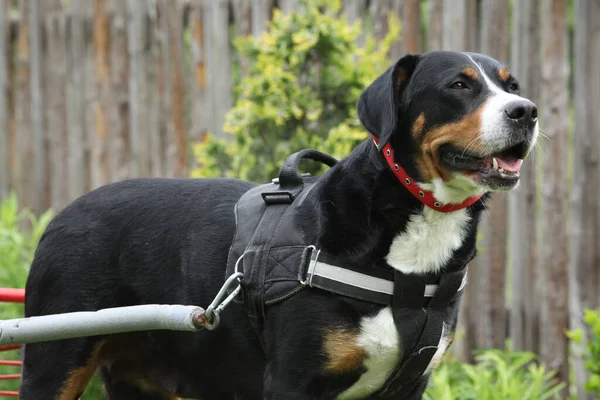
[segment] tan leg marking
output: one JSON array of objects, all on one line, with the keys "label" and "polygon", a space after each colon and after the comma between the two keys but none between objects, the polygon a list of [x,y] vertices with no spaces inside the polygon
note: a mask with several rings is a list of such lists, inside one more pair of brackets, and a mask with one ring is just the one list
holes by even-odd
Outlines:
[{"label": "tan leg marking", "polygon": [[95,346],[89,359],[86,365],[76,369],[71,372],[66,380],[63,384],[59,395],[55,400],[71,400],[75,399],[77,395],[81,394],[85,389],[89,382],[98,365],[99,359],[99,354],[103,344],[102,341]]},{"label": "tan leg marking", "polygon": [[362,365],[367,355],[365,350],[358,346],[358,334],[344,329],[327,330],[324,339],[324,349],[328,359],[325,368],[326,371],[336,373],[343,373],[357,368]]}]

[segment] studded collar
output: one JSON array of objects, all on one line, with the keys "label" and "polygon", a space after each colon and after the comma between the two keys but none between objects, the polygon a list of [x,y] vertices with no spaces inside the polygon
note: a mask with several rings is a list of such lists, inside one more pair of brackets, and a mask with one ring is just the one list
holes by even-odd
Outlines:
[{"label": "studded collar", "polygon": [[[469,207],[480,199],[483,195],[479,195],[468,198],[461,203],[457,204],[445,204],[435,198],[432,192],[424,189],[408,175],[406,171],[394,160],[394,151],[389,142],[383,146],[382,151],[387,163],[390,167],[393,173],[411,194],[425,205],[430,208],[440,212],[446,213],[455,211]],[[373,135],[373,141],[379,150],[379,140]]]}]

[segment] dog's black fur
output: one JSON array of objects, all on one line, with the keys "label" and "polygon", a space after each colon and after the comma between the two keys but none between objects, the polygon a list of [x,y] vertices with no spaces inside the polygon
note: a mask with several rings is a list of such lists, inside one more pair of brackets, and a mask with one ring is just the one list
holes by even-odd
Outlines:
[{"label": "dog's black fur", "polygon": [[[77,339],[26,345],[21,400],[55,399],[74,400],[83,391],[92,370],[99,367],[110,399],[171,399],[177,396],[204,399],[333,399],[357,382],[365,368],[361,359],[340,359],[333,365],[330,358],[345,352],[344,343],[324,344],[326,332],[343,332],[342,339],[359,334],[361,318],[378,312],[382,307],[316,290],[305,290],[290,299],[267,309],[263,350],[242,305],[233,303],[223,313],[218,330],[189,333],[159,331]],[[255,184],[233,179],[137,179],[105,186],[78,198],[53,219],[40,241],[26,286],[26,316],[41,315],[152,303],[208,306],[224,281],[224,270],[235,227],[233,208],[240,196]],[[411,216],[421,212],[424,206],[399,183],[370,139],[364,142],[342,161],[322,176],[308,195],[296,219],[319,248],[366,269],[386,264],[385,257],[395,236],[402,232]],[[474,88],[469,92],[448,89],[469,60],[462,53],[442,52],[405,56],[364,92],[358,105],[362,122],[383,144],[389,141],[395,150],[397,160],[416,180],[427,181],[427,173],[419,165],[421,138],[412,132],[416,119],[425,112],[424,131],[460,121],[486,102],[486,85],[461,77]],[[486,196],[466,210],[471,217],[462,244],[444,267],[445,271],[463,267],[475,250],[476,229]],[[446,322],[451,331],[455,328],[458,304],[451,303]],[[481,66],[492,71],[501,67],[496,61],[478,55]],[[420,399],[429,378],[424,376],[410,399]],[[413,80],[411,76],[416,68],[423,68]]]}]

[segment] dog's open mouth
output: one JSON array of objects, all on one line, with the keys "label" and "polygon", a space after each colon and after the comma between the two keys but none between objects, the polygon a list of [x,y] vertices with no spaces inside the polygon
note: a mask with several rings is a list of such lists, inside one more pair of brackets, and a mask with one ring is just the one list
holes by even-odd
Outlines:
[{"label": "dog's open mouth", "polygon": [[525,142],[522,142],[507,148],[503,151],[484,156],[460,149],[458,149],[451,145],[445,145],[440,148],[440,153],[442,161],[449,167],[454,170],[468,174],[471,173],[476,176],[481,183],[494,183],[499,186],[505,186],[518,181],[520,168],[527,153],[528,147]]}]

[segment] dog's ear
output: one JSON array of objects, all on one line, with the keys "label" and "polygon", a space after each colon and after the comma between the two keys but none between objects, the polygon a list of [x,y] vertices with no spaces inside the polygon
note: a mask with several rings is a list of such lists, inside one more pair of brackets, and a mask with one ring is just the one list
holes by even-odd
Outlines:
[{"label": "dog's ear", "polygon": [[398,123],[401,103],[401,95],[416,67],[420,59],[420,55],[407,54],[390,67],[369,86],[363,91],[357,103],[358,116],[361,122],[369,132],[379,139],[380,149],[388,142]]}]

